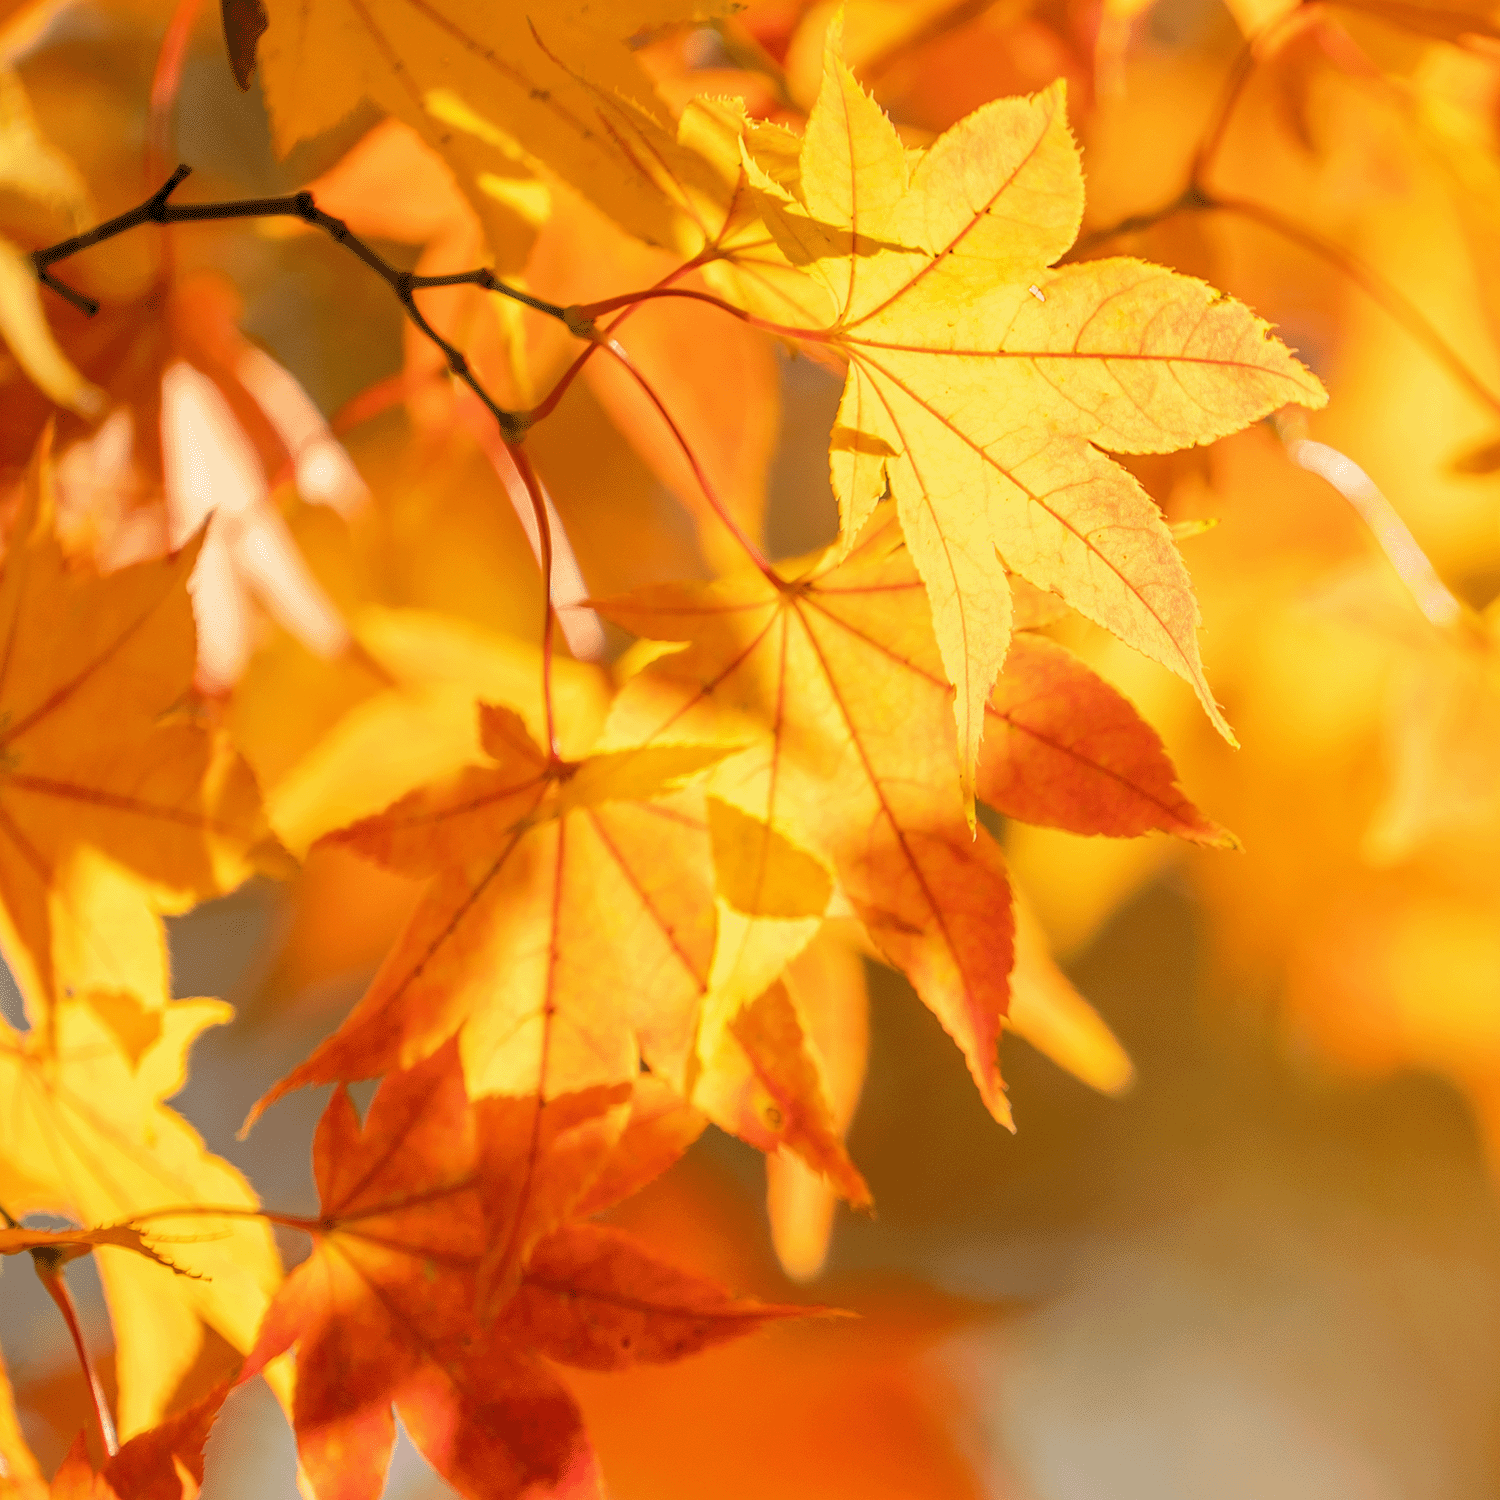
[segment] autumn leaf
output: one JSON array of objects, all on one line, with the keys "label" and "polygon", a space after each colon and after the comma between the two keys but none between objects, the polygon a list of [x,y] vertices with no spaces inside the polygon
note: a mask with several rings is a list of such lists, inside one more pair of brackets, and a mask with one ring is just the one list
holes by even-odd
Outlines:
[{"label": "autumn leaf", "polygon": [[[253,671],[234,699],[232,726],[265,791],[268,818],[278,838],[299,858],[322,836],[380,811],[418,787],[484,759],[475,700],[503,701],[519,713],[533,737],[547,733],[539,648],[460,618],[417,609],[394,609],[369,604],[350,620],[362,660],[346,664],[336,693],[310,691],[278,674],[274,660]],[[550,667],[554,724],[563,754],[581,757],[596,738],[608,704],[608,681],[598,667],[559,658]]]},{"label": "autumn leaf", "polygon": [[0,947],[38,1022],[56,995],[69,987],[132,991],[150,1007],[165,999],[165,953],[158,914],[181,912],[198,900],[230,889],[246,878],[265,828],[253,780],[225,737],[195,722],[183,703],[195,670],[191,606],[186,586],[197,548],[100,578],[86,567],[69,567],[53,534],[53,501],[45,442],[28,475],[26,505],[12,536],[0,588]]},{"label": "autumn leaf", "polygon": [[675,789],[724,755],[723,747],[663,744],[563,761],[546,757],[513,710],[481,707],[481,739],[493,766],[465,770],[336,835],[339,841],[399,873],[430,878],[416,914],[363,998],[340,1029],[264,1098],[257,1111],[290,1089],[312,1083],[366,1077],[418,1062],[458,1031],[469,1092],[550,1098],[560,1093],[631,1080],[643,1061],[681,1089],[693,1046],[699,1002],[706,988],[714,932],[708,842],[700,795]]},{"label": "autumn leaf", "polygon": [[[816,560],[794,584],[781,587],[755,572],[706,586],[669,586],[600,605],[606,615],[649,639],[693,638],[686,650],[666,656],[626,686],[611,722],[613,732],[644,740],[658,732],[710,741],[757,720],[766,727],[756,744],[728,761],[711,782],[712,793],[754,818],[792,850],[809,845],[825,857],[876,945],[911,981],[963,1051],[985,1103],[1000,1120],[1009,1120],[995,1054],[1010,965],[1010,899],[999,848],[984,830],[971,839],[958,795],[945,686],[910,673],[905,660],[931,650],[931,630],[922,593],[891,516],[841,565],[835,553]],[[769,838],[750,892],[737,899],[752,910],[778,875]],[[909,697],[913,683],[941,712],[913,712]]]},{"label": "autumn leaf", "polygon": [[531,1258],[519,1290],[503,1316],[511,1337],[562,1363],[593,1370],[624,1369],[638,1363],[667,1363],[754,1331],[776,1319],[805,1315],[818,1309],[771,1305],[734,1298],[709,1281],[649,1257],[629,1234],[605,1226],[578,1224],[563,1228],[541,1243]]},{"label": "autumn leaf", "polygon": [[202,271],[173,282],[164,297],[163,317],[147,320],[93,367],[112,398],[108,415],[91,433],[59,448],[54,474],[60,539],[71,558],[89,557],[105,572],[180,549],[208,523],[189,584],[197,632],[199,689],[222,696],[238,680],[257,642],[261,608],[320,657],[336,657],[348,644],[348,634],[334,606],[299,554],[272,488],[289,479],[307,501],[352,517],[369,498],[363,481],[310,398],[290,372],[240,332],[241,298],[223,277]]},{"label": "autumn leaf", "polygon": [[[50,1028],[22,1033],[0,1026],[0,1115],[7,1123],[0,1145],[0,1200],[12,1214],[60,1213],[86,1224],[130,1224],[151,1210],[205,1203],[254,1212],[259,1203],[238,1171],[206,1150],[191,1124],[160,1102],[183,1086],[187,1048],[206,1027],[227,1021],[230,1007],[209,999],[172,1002],[156,1013],[160,1032],[133,1061],[94,995],[59,1001]],[[156,1264],[141,1255],[129,1230],[80,1231],[80,1237],[98,1236],[96,1254],[116,1339],[120,1428],[127,1436],[155,1425],[212,1331],[241,1352],[249,1348],[281,1269],[268,1227],[248,1218],[185,1220],[150,1226],[150,1241],[171,1264]]]},{"label": "autumn leaf", "polygon": [[248,91],[255,68],[257,43],[268,25],[262,0],[221,0],[221,14],[230,68],[241,91]]},{"label": "autumn leaf", "polygon": [[[768,1154],[768,1172],[779,1162],[795,1162],[831,1192],[864,1209],[873,1203],[867,1185],[845,1151],[843,1138],[863,1074],[863,1051],[846,1044],[862,1041],[864,993],[858,958],[844,954],[845,964],[824,930],[765,992],[735,1009],[715,1031],[700,1037],[701,1068],[692,1099],[716,1122]],[[841,1075],[837,1092],[828,1074],[834,1069],[853,1072],[853,1090]],[[857,1024],[845,1019],[839,1011],[854,1006],[860,1010]],[[820,1046],[814,1027],[824,1032]]]},{"label": "autumn leaf", "polygon": [[1384,562],[1356,563],[1323,582],[1309,601],[1317,613],[1354,629],[1389,657],[1391,675],[1384,718],[1385,788],[1365,835],[1363,853],[1374,864],[1400,863],[1443,836],[1492,834],[1500,825],[1500,773],[1493,754],[1500,723],[1500,656],[1497,652],[1498,610],[1437,620],[1418,606],[1410,580],[1398,580]]},{"label": "autumn leaf", "polygon": [[1084,201],[1079,157],[1066,123],[1061,85],[1030,98],[998,100],[972,113],[924,151],[912,153],[840,59],[837,26],[830,28],[821,93],[809,119],[795,179],[749,161],[759,207],[782,252],[821,284],[828,303],[823,321],[800,332],[848,358],[849,372],[831,446],[832,475],[848,544],[888,489],[898,503],[909,546],[928,592],[946,673],[954,684],[962,786],[971,801],[985,704],[1012,635],[1007,568],[1046,590],[1190,681],[1219,730],[1229,735],[1202,673],[1196,637],[1199,610],[1166,525],[1140,485],[1099,451],[1160,452],[1220,437],[1289,402],[1321,406],[1323,390],[1250,313],[1204,284],[1160,268],[1124,259],[1053,268],[1076,236]]},{"label": "autumn leaf", "polygon": [[1160,738],[1129,701],[1062,646],[1039,634],[1017,631],[986,710],[986,742],[979,771],[980,796],[999,811],[1018,820],[1092,834],[1127,837],[1161,830],[1204,845],[1234,848],[1234,838],[1203,815],[1183,794]]},{"label": "autumn leaf", "polygon": [[[963,1051],[981,1095],[996,1118],[1009,1121],[995,1054],[1011,969],[1011,897],[1000,851],[983,828],[972,838],[962,813],[950,726],[951,692],[943,673],[922,586],[893,509],[886,509],[844,559],[837,547],[799,566],[785,583],[752,571],[709,585],[675,585],[601,603],[602,612],[646,638],[691,642],[658,660],[628,683],[613,711],[608,735],[647,744],[654,733],[719,743],[759,721],[759,740],[715,769],[708,788],[796,848],[804,845],[825,857],[878,950],[906,975]],[[1223,835],[1183,798],[1159,742],[1128,705],[1053,643],[1018,636],[1016,679],[1002,678],[986,711],[995,728],[978,771],[979,795],[1085,832],[1165,830],[1212,843]],[[1056,728],[1082,697],[1101,718],[1097,730]],[[751,876],[768,892],[782,866],[767,857]]]},{"label": "autumn leaf", "polygon": [[[661,244],[670,240],[670,210],[633,156],[599,120],[591,90],[649,100],[652,89],[627,43],[644,29],[691,22],[708,8],[679,0],[613,0],[609,6],[551,6],[532,29],[524,18],[450,3],[418,6],[406,0],[378,0],[374,5],[325,0],[307,6],[268,0],[268,29],[259,46],[259,65],[280,152],[336,124],[366,97],[423,134],[450,161],[471,202],[482,215],[493,178],[512,176],[516,161],[538,161],[592,201],[633,234]],[[451,127],[465,120],[472,127],[460,135]],[[503,257],[508,247],[504,239],[491,247]]]},{"label": "autumn leaf", "polygon": [[229,1383],[220,1383],[199,1401],[167,1421],[129,1440],[96,1473],[89,1462],[82,1433],[75,1441],[52,1480],[49,1500],[196,1500],[204,1473],[203,1449],[211,1427],[230,1389]]},{"label": "autumn leaf", "polygon": [[[839,1138],[848,1130],[864,1083],[869,1043],[868,999],[863,962],[857,952],[835,936],[831,926],[825,928],[787,970],[786,982],[795,990],[799,1019],[805,1023],[806,1045],[819,1066],[831,1125]],[[789,1276],[798,1281],[811,1280],[822,1267],[830,1245],[837,1188],[803,1157],[782,1152],[767,1156],[767,1214],[778,1259]]]},{"label": "autumn leaf", "polygon": [[[270,1311],[245,1372],[296,1343],[299,1373],[294,1417],[303,1464],[321,1500],[373,1500],[381,1491],[395,1433],[393,1404],[413,1440],[443,1477],[474,1500],[547,1492],[579,1497],[601,1495],[599,1473],[572,1397],[539,1356],[594,1368],[673,1359],[803,1310],[736,1301],[700,1278],[667,1267],[619,1232],[565,1221],[579,1206],[604,1207],[599,1179],[610,1175],[607,1118],[621,1125],[620,1088],[561,1096],[527,1118],[499,1099],[471,1111],[455,1046],[450,1043],[413,1069],[385,1079],[362,1127],[345,1090],[337,1090],[318,1128],[313,1156],[322,1206],[311,1257],[292,1273]],[[515,1276],[513,1293],[491,1320],[475,1320],[480,1266],[496,1242],[512,1239],[528,1215],[537,1241]],[[629,1163],[613,1185],[634,1185],[643,1162],[664,1166],[683,1131],[664,1124],[657,1096],[643,1110],[635,1137],[616,1134]]]},{"label": "autumn leaf", "polygon": [[1135,1080],[1135,1066],[1107,1024],[1075,988],[1050,955],[1042,926],[1019,890],[1015,890],[1016,954],[1006,1026],[1060,1066],[1103,1094],[1123,1095]]}]

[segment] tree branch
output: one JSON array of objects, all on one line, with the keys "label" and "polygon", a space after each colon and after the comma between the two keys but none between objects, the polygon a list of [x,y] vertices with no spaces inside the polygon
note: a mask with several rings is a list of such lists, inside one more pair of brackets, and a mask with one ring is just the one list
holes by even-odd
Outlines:
[{"label": "tree branch", "polygon": [[451,373],[469,387],[495,418],[507,443],[520,443],[532,422],[528,414],[510,412],[497,403],[474,374],[463,352],[433,328],[416,305],[414,292],[429,287],[472,284],[510,298],[560,321],[575,332],[568,310],[503,283],[487,267],[441,276],[417,276],[394,266],[350,230],[345,222],[320,210],[307,190],[286,196],[178,206],[168,200],[191,170],[180,165],[166,182],[143,203],[83,233],[33,253],[32,260],[40,281],[90,317],[98,311],[98,303],[56,279],[48,269],[55,263],[142,225],[291,216],[323,231],[365,263],[391,287],[413,324],[442,351]]}]

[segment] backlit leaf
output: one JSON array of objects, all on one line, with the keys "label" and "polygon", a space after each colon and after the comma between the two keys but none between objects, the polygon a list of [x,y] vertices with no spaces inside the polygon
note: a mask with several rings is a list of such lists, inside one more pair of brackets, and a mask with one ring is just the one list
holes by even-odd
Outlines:
[{"label": "backlit leaf", "polygon": [[[601,1494],[599,1475],[573,1399],[537,1355],[587,1367],[671,1358],[803,1310],[738,1303],[699,1278],[667,1268],[619,1233],[563,1223],[594,1179],[610,1175],[608,1149],[579,1151],[572,1129],[615,1109],[610,1090],[555,1098],[539,1112],[535,1131],[467,1105],[456,1047],[449,1044],[412,1070],[386,1078],[362,1127],[343,1088],[336,1092],[318,1129],[314,1157],[322,1208],[312,1256],[289,1277],[269,1315],[246,1371],[296,1343],[300,1371],[294,1417],[303,1464],[320,1500],[375,1500],[382,1487],[395,1433],[393,1408],[438,1473],[472,1500],[502,1500],[538,1491],[582,1498]],[[481,1264],[495,1242],[509,1240],[528,1213],[534,1229],[552,1229],[525,1258],[496,1318],[476,1319]],[[559,1111],[570,1124],[555,1133],[546,1122]]]},{"label": "backlit leaf", "polygon": [[[422,903],[367,993],[343,1026],[261,1102],[308,1083],[366,1077],[421,1061],[457,1031],[470,1092],[542,1097],[631,1080],[643,1059],[661,1076],[682,1084],[707,983],[713,929],[708,840],[700,795],[675,788],[724,756],[719,746],[666,745],[592,755],[573,762],[548,760],[512,710],[486,707],[481,712],[482,738],[492,766],[469,768],[336,835],[340,841],[397,872],[430,878]],[[598,977],[612,975],[603,1001]]]},{"label": "backlit leaf", "polygon": [[[184,702],[195,669],[191,609],[186,583],[197,549],[100,577],[86,567],[69,567],[53,534],[51,489],[45,444],[28,474],[28,497],[0,575],[0,944],[37,1020],[58,990],[76,982],[134,991],[149,1005],[161,1004],[164,961],[157,913],[180,912],[200,899],[231,889],[250,873],[252,850],[266,833],[255,786],[225,737],[194,721]],[[134,955],[155,942],[156,962],[143,968]]]},{"label": "backlit leaf", "polygon": [[[653,91],[627,44],[644,27],[694,19],[699,5],[615,0],[607,6],[557,5],[532,17],[454,4],[416,5],[407,0],[378,0],[373,4],[318,0],[313,5],[267,0],[269,28],[260,43],[259,63],[280,151],[335,124],[366,97],[424,134],[453,165],[473,204],[482,203],[484,176],[523,156],[543,163],[634,234],[663,244],[670,239],[670,210],[637,162],[598,121],[594,95],[574,74],[604,94],[647,100]],[[470,119],[473,128],[461,134],[451,128],[454,117]]]},{"label": "backlit leaf", "polygon": [[[65,1215],[86,1224],[120,1224],[148,1211],[204,1203],[255,1210],[257,1200],[238,1170],[206,1150],[192,1125],[161,1102],[183,1086],[187,1048],[204,1029],[229,1019],[229,1007],[209,999],[172,1002],[161,1013],[161,1034],[133,1066],[93,1007],[83,997],[59,1002],[47,1031],[0,1029],[0,1117],[7,1123],[0,1145],[0,1200],[14,1216],[39,1211]],[[211,1331],[240,1351],[248,1350],[281,1270],[268,1226],[247,1218],[152,1221],[148,1241],[170,1264],[154,1264],[133,1244],[102,1243],[95,1251],[115,1333],[120,1394],[119,1426],[126,1437],[154,1425]]]},{"label": "backlit leaf", "polygon": [[909,156],[894,127],[839,59],[837,26],[830,28],[823,85],[803,139],[800,175],[790,187],[750,160],[760,208],[783,253],[826,288],[829,314],[810,334],[848,358],[849,371],[832,446],[832,472],[848,545],[887,488],[898,503],[907,540],[926,587],[955,703],[962,784],[971,801],[985,702],[1006,654],[1012,629],[1006,568],[1046,590],[1187,679],[1227,737],[1198,660],[1196,602],[1168,529],[1143,489],[1100,451],[1160,452],[1224,436],[1287,402],[1322,405],[1323,389],[1249,312],[1197,281],[1136,261],[1116,260],[1053,268],[1076,234],[1084,203],[1079,157],[1066,123],[1061,85],[1028,99],[998,100],[975,111],[924,151]]},{"label": "backlit leaf", "polygon": [[[599,605],[607,615],[649,639],[692,639],[685,649],[662,656],[628,683],[612,713],[610,732],[631,743],[650,743],[653,733],[712,742],[741,738],[757,719],[764,726],[756,742],[714,769],[709,791],[784,838],[822,853],[879,951],[903,971],[961,1048],[986,1104],[999,1119],[1009,1120],[995,1054],[1011,969],[1011,897],[1000,851],[983,828],[973,838],[965,822],[951,733],[951,701],[920,580],[891,507],[875,518],[847,558],[836,548],[796,568],[784,584],[750,571],[714,584],[665,586]],[[1017,637],[1017,675],[1002,675],[986,712],[993,726],[977,771],[980,794],[1003,808],[1090,832],[1171,831],[1203,842],[1223,835],[1183,798],[1159,743],[1129,705],[1060,647],[1025,635]],[[767,855],[755,869],[767,892],[775,892],[783,865]],[[1075,719],[1079,702],[1089,703],[1089,719]]]}]

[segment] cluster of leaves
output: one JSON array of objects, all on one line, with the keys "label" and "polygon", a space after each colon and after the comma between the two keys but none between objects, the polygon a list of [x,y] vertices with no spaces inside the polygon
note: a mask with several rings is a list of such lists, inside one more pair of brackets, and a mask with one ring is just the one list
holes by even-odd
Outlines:
[{"label": "cluster of leaves", "polygon": [[[368,260],[367,238],[421,249],[415,273],[392,274],[412,316],[404,368],[334,423],[341,430],[403,406],[402,450],[362,474],[293,379],[236,326],[235,306],[217,281],[150,266],[151,304],[129,301],[98,267],[78,271],[105,304],[92,345],[66,308],[44,320],[32,263],[6,241],[7,342],[46,400],[7,419],[27,450],[0,583],[0,932],[30,1027],[0,1034],[0,1200],[17,1217],[60,1212],[93,1229],[8,1232],[7,1252],[95,1245],[119,1348],[120,1426],[132,1438],[98,1477],[75,1455],[52,1484],[119,1497],[180,1491],[199,1473],[202,1436],[221,1396],[178,1408],[187,1371],[221,1339],[240,1379],[264,1371],[288,1407],[311,1491],[378,1494],[394,1435],[394,1409],[432,1462],[463,1494],[600,1493],[577,1409],[550,1364],[609,1369],[673,1359],[798,1310],[736,1300],[592,1220],[674,1161],[709,1120],[772,1155],[771,1206],[787,1265],[820,1262],[834,1196],[866,1206],[870,1193],[843,1143],[862,1074],[866,957],[902,971],[960,1048],[981,1099],[1009,1124],[997,1045],[1007,1024],[1101,1087],[1128,1074],[1114,1041],[1053,966],[987,814],[1067,834],[1233,842],[1185,797],[1158,735],[1094,663],[1128,677],[1115,642],[1186,683],[1226,739],[1198,654],[1199,608],[1161,506],[1188,513],[1193,474],[1151,457],[1222,438],[1286,407],[1321,405],[1321,386],[1242,304],[1147,259],[1070,259],[1083,221],[1083,180],[1061,85],[979,104],[959,120],[931,95],[929,62],[961,23],[936,7],[800,11],[774,66],[757,34],[719,18],[724,71],[682,68],[709,12],[668,3],[551,9],[529,32],[460,4],[269,4],[257,48],[278,145],[290,150],[371,99],[388,117],[310,187]],[[422,885],[363,1000],[270,1094],[338,1084],[313,1145],[322,1212],[315,1220],[263,1211],[249,1186],[162,1102],[181,1084],[188,1046],[225,1008],[210,1000],[171,1000],[162,915],[341,851]],[[1386,523],[1364,478],[1284,421],[1285,448],[1224,449],[1232,483],[1293,463],[1333,481],[1387,540],[1404,593],[1363,578],[1324,596],[1409,668],[1394,722],[1396,774],[1359,858],[1385,872],[1406,862],[1384,906],[1358,913],[1357,897],[1388,874],[1328,882],[1315,863],[1288,884],[1292,945],[1326,982],[1326,953],[1394,908],[1459,949],[1493,910],[1493,624],[1470,615]],[[1433,72],[1403,79],[1324,10],[1240,17],[1259,40],[1177,184],[1122,232],[1158,238],[1164,260],[1174,222],[1212,212],[1285,231],[1271,209],[1229,196],[1221,171],[1230,107],[1316,113],[1297,87],[1326,67],[1411,113],[1472,185],[1492,164],[1435,104]],[[838,539],[808,557],[770,559],[763,538],[778,348],[793,348],[845,377],[829,451]],[[4,97],[18,245],[40,246],[89,218],[76,172],[43,147],[18,84]],[[474,548],[456,496],[473,473],[513,504],[545,577],[533,616],[451,603],[518,574]],[[698,531],[640,575],[609,563],[613,543],[646,523],[649,484],[613,486],[587,456],[614,444],[685,505]],[[1478,382],[1461,354],[1375,271],[1300,229],[1303,247],[1374,292],[1436,351],[1449,379]],[[1040,8],[1026,18],[1092,107],[1110,26],[1081,74],[1065,25]],[[1207,557],[1221,621],[1244,622],[1266,597],[1241,587],[1240,556]],[[45,1492],[0,1399],[0,1485]],[[1263,674],[1248,643],[1223,679],[1241,687],[1245,719],[1286,678]],[[1462,830],[1469,889],[1434,915],[1434,869]],[[1483,15],[1428,16],[1434,48],[1493,33]],[[268,1223],[303,1229],[314,1253],[283,1280]],[[1056,832],[1014,841],[1045,897]],[[1216,900],[1267,878],[1263,863],[1208,877]],[[849,66],[931,131],[898,129]],[[1206,780],[1220,763],[1176,718],[1177,736]],[[383,1077],[362,1125],[344,1086]],[[1481,439],[1460,458],[1470,473],[1494,467]],[[1342,530],[1317,563],[1364,546]],[[1265,104],[1246,80],[1281,69]]]}]

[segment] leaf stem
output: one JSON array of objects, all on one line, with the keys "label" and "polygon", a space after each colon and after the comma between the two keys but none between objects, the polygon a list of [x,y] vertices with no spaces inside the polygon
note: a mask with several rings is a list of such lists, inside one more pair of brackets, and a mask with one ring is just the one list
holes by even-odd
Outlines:
[{"label": "leaf stem", "polygon": [[117,1433],[101,1381],[90,1356],[77,1312],[66,1282],[61,1253],[54,1249],[35,1249],[30,1252],[36,1274],[61,1314],[70,1332],[82,1370],[89,1388],[101,1444],[106,1455],[113,1457],[119,1450]]},{"label": "leaf stem", "polygon": [[[187,165],[179,165],[166,182],[141,204],[85,232],[33,253],[32,261],[40,280],[90,317],[100,305],[55,278],[48,269],[57,262],[147,222],[164,224],[291,216],[326,233],[379,275],[395,293],[411,323],[443,353],[450,373],[469,388],[496,421],[502,437],[526,483],[537,513],[546,606],[542,640],[544,693],[550,750],[555,760],[558,754],[551,682],[554,628],[551,527],[535,474],[519,447],[535,416],[502,408],[480,381],[463,352],[433,327],[416,304],[415,292],[428,288],[471,284],[505,295],[543,314],[558,319],[582,338],[592,331],[577,328],[569,310],[503,283],[487,268],[424,277],[397,268],[351,231],[345,222],[319,209],[309,191],[276,197],[181,205],[169,202],[174,191],[191,172]],[[173,87],[165,46],[159,73]],[[180,13],[190,16],[193,0],[181,0]]]},{"label": "leaf stem", "polygon": [[660,298],[673,298],[699,301],[714,307],[757,329],[778,336],[802,342],[825,343],[833,341],[833,333],[828,330],[812,329],[774,323],[760,318],[711,293],[691,289],[659,285],[648,289],[620,295],[569,309],[576,321],[586,322],[612,311]]},{"label": "leaf stem", "polygon": [[703,468],[696,454],[656,391],[632,362],[623,347],[613,338],[601,334],[600,344],[633,378],[667,425],[680,450],[687,461],[711,509],[762,575],[779,591],[786,585],[724,504]]},{"label": "leaf stem", "polygon": [[[543,419],[553,411],[601,343],[600,331],[595,325],[597,311],[575,305],[566,310],[571,320],[569,325],[578,336],[587,338],[589,342],[554,385],[542,402],[528,413],[533,424]],[[653,285],[652,292],[669,287],[673,282],[697,268],[703,262],[700,256],[686,262]],[[612,333],[635,312],[641,304],[640,298],[633,298],[620,314],[602,332],[606,336]]]}]

